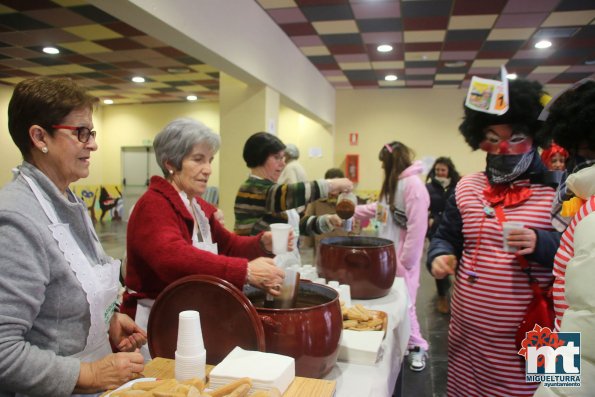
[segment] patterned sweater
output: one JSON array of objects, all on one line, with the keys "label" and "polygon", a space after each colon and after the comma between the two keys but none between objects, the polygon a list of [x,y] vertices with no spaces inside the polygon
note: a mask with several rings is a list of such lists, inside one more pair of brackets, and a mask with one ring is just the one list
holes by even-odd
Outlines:
[{"label": "patterned sweater", "polygon": [[[269,230],[269,225],[273,223],[287,223],[288,219],[285,211],[303,206],[317,199],[328,197],[328,184],[324,179],[311,182],[288,184],[277,184],[269,180],[251,175],[239,188],[235,202],[234,210],[236,222],[234,230],[239,235],[255,235],[263,231]],[[300,224],[300,233],[307,235],[321,232],[316,217],[302,217]]]}]

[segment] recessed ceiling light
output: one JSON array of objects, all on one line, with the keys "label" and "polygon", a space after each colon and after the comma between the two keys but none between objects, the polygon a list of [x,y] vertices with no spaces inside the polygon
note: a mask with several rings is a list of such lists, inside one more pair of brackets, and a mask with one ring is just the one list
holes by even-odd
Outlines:
[{"label": "recessed ceiling light", "polygon": [[113,100],[109,99],[105,99],[103,102],[104,104],[109,105],[113,104],[114,102]]},{"label": "recessed ceiling light", "polygon": [[395,75],[391,74],[387,75],[385,77],[386,82],[387,81],[395,81],[399,78]]},{"label": "recessed ceiling light", "polygon": [[548,48],[552,46],[552,44],[550,41],[546,40],[541,40],[535,44],[535,48],[542,49]]},{"label": "recessed ceiling light", "polygon": [[444,63],[444,66],[450,68],[464,67],[467,63],[464,61],[449,61]]},{"label": "recessed ceiling light", "polygon": [[44,47],[42,51],[45,53],[50,54],[59,54],[60,52],[58,48],[52,47]]},{"label": "recessed ceiling light", "polygon": [[546,39],[547,40],[554,38],[569,38],[575,35],[580,29],[580,27],[553,27],[549,28],[542,28],[538,30],[538,31],[534,33],[533,38],[536,40]]},{"label": "recessed ceiling light", "polygon": [[510,73],[506,75],[506,78],[510,80],[514,80],[517,79],[518,75],[515,73]]},{"label": "recessed ceiling light", "polygon": [[189,95],[185,98],[189,101],[195,101],[199,98],[195,95]]},{"label": "recessed ceiling light", "polygon": [[190,69],[186,67],[171,67],[166,69],[168,73],[177,74],[186,73],[190,72]]},{"label": "recessed ceiling light", "polygon": [[382,52],[389,52],[393,50],[393,47],[390,45],[386,44],[382,44],[377,47],[377,51]]},{"label": "recessed ceiling light", "polygon": [[131,80],[136,83],[141,83],[145,82],[145,79],[143,77],[139,76],[133,76]]}]

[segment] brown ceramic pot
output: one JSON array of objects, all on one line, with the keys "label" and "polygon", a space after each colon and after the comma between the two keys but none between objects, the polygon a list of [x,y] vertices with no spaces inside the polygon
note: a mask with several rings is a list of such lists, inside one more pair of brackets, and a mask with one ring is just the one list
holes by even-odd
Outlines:
[{"label": "brown ceramic pot", "polygon": [[333,237],[322,239],[318,247],[316,265],[318,274],[328,280],[335,280],[343,284],[350,284],[351,297],[355,299],[370,299],[382,297],[388,294],[393,284],[396,273],[396,256],[393,242],[384,238],[357,236]]},{"label": "brown ceramic pot", "polygon": [[316,378],[321,378],[328,374],[335,364],[337,359],[342,328],[342,317],[338,294],[333,288],[310,282],[300,282],[296,307],[286,309],[264,308],[264,301],[265,296],[263,291],[252,288],[245,289],[245,293],[255,307],[260,316],[264,329],[266,344],[266,351],[290,356],[295,358],[297,376]]}]

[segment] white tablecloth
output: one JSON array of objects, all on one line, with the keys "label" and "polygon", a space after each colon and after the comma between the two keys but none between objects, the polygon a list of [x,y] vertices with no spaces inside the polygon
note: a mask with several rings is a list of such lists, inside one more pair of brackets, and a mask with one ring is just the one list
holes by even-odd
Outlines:
[{"label": "white tablecloth", "polygon": [[409,300],[406,286],[403,279],[397,277],[389,294],[382,298],[370,300],[353,300],[352,304],[360,303],[367,308],[385,311],[388,315],[387,333],[380,349],[379,356],[375,364],[371,365],[352,364],[344,362],[338,362],[332,370],[324,379],[337,381],[336,397],[388,397],[392,396],[396,382],[407,347],[410,331],[410,323],[407,311]]}]

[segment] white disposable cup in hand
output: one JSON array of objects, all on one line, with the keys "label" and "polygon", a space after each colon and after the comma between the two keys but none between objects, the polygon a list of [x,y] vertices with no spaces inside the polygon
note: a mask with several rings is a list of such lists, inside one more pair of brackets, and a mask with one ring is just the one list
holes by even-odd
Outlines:
[{"label": "white disposable cup in hand", "polygon": [[294,303],[296,291],[296,284],[299,283],[300,276],[298,272],[290,269],[285,269],[285,277],[281,286],[280,292],[280,296],[276,298],[279,302],[278,307],[283,308],[292,308]]},{"label": "white disposable cup in hand", "polygon": [[192,357],[201,354],[205,351],[201,328],[199,311],[190,310],[179,312],[179,319],[177,345],[177,351],[181,356]]},{"label": "white disposable cup in hand", "polygon": [[515,222],[509,221],[502,223],[503,233],[503,250],[506,252],[513,253],[517,251],[519,247],[512,247],[508,245],[508,239],[509,235],[512,230],[518,230],[524,228],[524,224],[520,222]]},{"label": "white disposable cup in hand", "polygon": [[273,253],[276,255],[287,253],[288,242],[289,240],[289,236],[292,226],[288,224],[279,223],[275,223],[270,225],[272,236],[272,243]]}]

